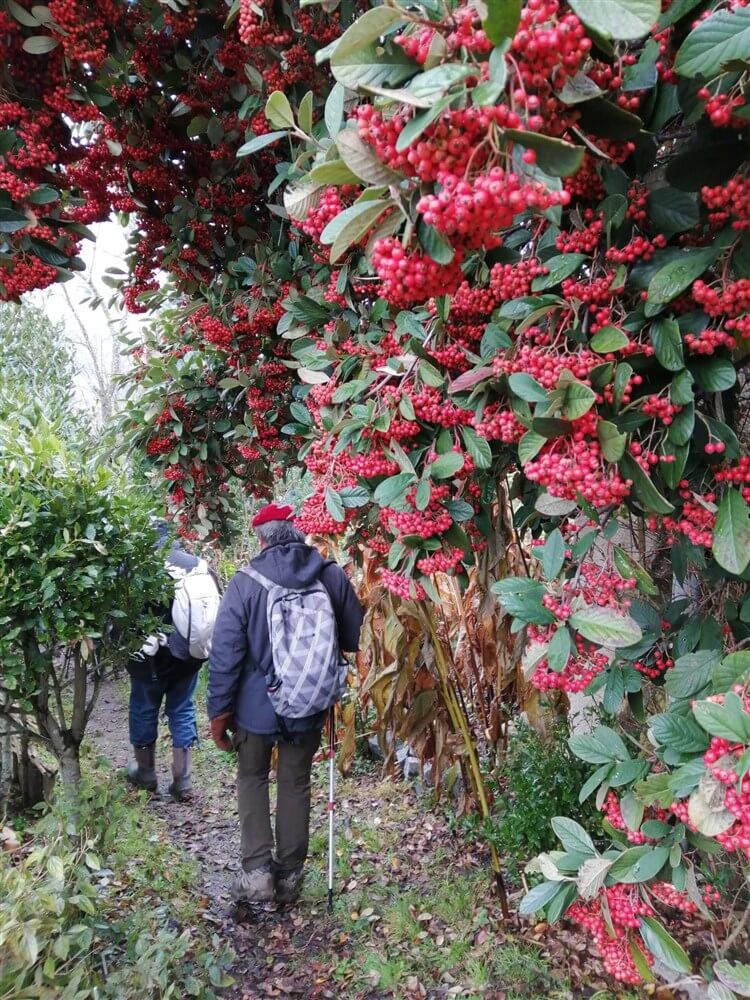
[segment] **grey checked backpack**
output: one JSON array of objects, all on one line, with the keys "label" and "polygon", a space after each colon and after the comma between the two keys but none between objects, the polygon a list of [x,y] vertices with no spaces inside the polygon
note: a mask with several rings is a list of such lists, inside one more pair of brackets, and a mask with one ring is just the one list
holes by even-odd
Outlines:
[{"label": "grey checked backpack", "polygon": [[277,715],[283,718],[298,719],[308,717],[324,710],[339,701],[346,687],[348,665],[340,654],[336,621],[329,594],[323,584],[317,581],[301,589],[290,588],[276,584],[255,570],[251,565],[241,570],[267,590],[267,620],[272,653],[272,670],[266,677],[269,698]]}]

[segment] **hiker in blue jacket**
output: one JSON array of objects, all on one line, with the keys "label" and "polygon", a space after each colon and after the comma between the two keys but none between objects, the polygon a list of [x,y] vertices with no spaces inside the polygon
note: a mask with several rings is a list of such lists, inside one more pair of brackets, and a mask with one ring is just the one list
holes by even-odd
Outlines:
[{"label": "hiker in blue jacket", "polygon": [[[269,697],[267,678],[274,676],[274,659],[267,618],[268,589],[246,572],[251,569],[268,583],[296,591],[322,584],[330,600],[339,651],[357,651],[364,611],[345,573],[335,562],[324,559],[293,525],[293,507],[270,504],[261,509],[251,522],[263,550],[244,571],[238,572],[229,583],[218,613],[210,656],[207,707],[213,741],[221,750],[238,750],[237,794],[241,829],[242,870],[231,887],[235,901],[291,903],[299,896],[308,846],[312,760],[320,744],[326,709],[298,719],[278,715]],[[274,842],[270,820],[269,775],[272,745],[278,744],[278,784]]]}]

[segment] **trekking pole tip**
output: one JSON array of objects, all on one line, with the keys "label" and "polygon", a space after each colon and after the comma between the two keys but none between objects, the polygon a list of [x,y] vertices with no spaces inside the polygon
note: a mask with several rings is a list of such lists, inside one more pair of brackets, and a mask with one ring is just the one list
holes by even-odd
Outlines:
[{"label": "trekking pole tip", "polygon": [[328,898],[327,909],[329,914],[333,912],[333,889],[329,887],[328,894]]}]

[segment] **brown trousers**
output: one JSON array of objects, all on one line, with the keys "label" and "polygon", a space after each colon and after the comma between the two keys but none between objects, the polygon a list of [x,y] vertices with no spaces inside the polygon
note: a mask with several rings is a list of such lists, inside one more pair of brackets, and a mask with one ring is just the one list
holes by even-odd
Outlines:
[{"label": "brown trousers", "polygon": [[317,729],[298,738],[299,742],[294,744],[280,742],[278,746],[277,795],[275,826],[275,850],[270,818],[269,775],[272,746],[265,738],[239,728],[234,740],[238,751],[237,791],[241,834],[242,865],[245,871],[274,863],[278,871],[292,871],[304,864],[308,852],[312,762],[321,740],[321,730]]}]

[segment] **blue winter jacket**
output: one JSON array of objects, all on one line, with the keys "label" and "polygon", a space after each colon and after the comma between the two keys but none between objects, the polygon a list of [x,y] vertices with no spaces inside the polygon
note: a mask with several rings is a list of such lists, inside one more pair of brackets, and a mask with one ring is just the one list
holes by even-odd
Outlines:
[{"label": "blue winter jacket", "polygon": [[[207,709],[209,719],[231,711],[240,727],[252,733],[277,737],[308,731],[323,724],[324,713],[297,720],[285,720],[283,731],[267,694],[265,676],[271,669],[272,659],[266,613],[267,594],[264,588],[245,573],[239,571],[229,583],[218,613],[210,652]],[[285,587],[302,588],[319,579],[328,592],[337,621],[339,644],[342,651],[357,651],[363,616],[363,609],[345,573],[335,562],[323,559],[318,550],[302,542],[283,542],[264,549],[251,563],[260,574]]]}]

